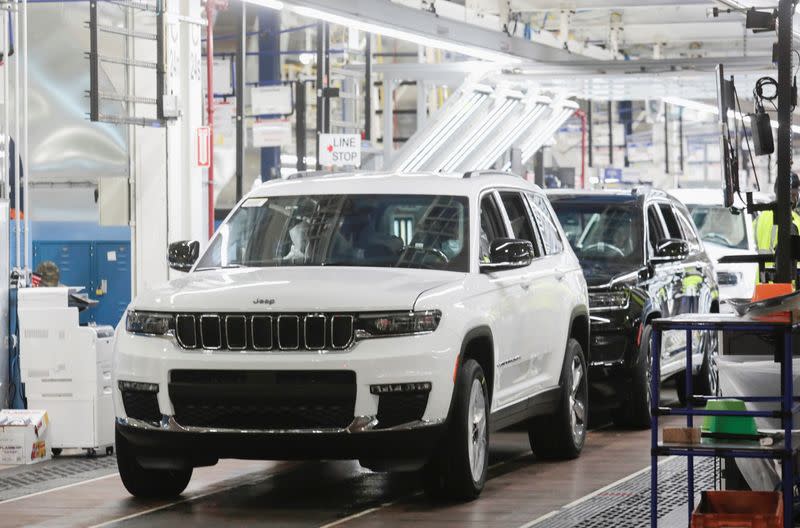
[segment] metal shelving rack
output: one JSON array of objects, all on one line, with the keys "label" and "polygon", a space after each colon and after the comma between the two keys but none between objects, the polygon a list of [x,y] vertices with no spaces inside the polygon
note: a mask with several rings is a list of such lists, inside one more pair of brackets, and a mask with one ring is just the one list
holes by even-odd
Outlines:
[{"label": "metal shelving rack", "polygon": [[[784,527],[793,526],[793,490],[796,479],[793,462],[798,450],[792,443],[792,432],[795,413],[800,412],[798,398],[793,398],[793,378],[792,357],[794,334],[800,330],[800,319],[797,314],[788,314],[760,319],[736,316],[732,314],[690,314],[667,319],[658,319],[653,322],[652,345],[651,411],[651,528],[658,528],[658,459],[662,456],[687,456],[688,511],[689,525],[694,507],[694,473],[693,460],[695,456],[741,458],[768,458],[781,460]],[[707,331],[769,333],[783,337],[783,351],[776,336],[775,361],[781,363],[781,396],[759,397],[737,397],[746,402],[780,402],[780,411],[714,411],[696,408],[695,403],[721,398],[716,396],[706,397],[693,396],[692,377],[692,335],[693,331]],[[780,418],[784,436],[784,441],[769,447],[763,447],[757,442],[725,442],[704,440],[701,444],[676,444],[659,442],[659,416],[686,416],[686,427],[694,427],[694,417],[715,416],[735,416]],[[687,406],[683,408],[668,408],[659,406],[660,386],[660,365],[662,334],[666,331],[686,331],[686,380]]]}]

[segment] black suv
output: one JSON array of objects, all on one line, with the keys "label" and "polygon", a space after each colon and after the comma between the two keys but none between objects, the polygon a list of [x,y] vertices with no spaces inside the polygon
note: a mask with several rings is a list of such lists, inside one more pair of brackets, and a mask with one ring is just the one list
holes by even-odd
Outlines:
[{"label": "black suv", "polygon": [[[590,367],[590,398],[593,408],[613,409],[615,422],[621,425],[644,428],[650,425],[651,365],[650,340],[652,319],[687,313],[719,312],[718,290],[712,262],[706,254],[690,214],[684,205],[665,192],[654,190],[640,192],[635,190],[624,192],[553,191],[549,197],[571,244],[582,265],[588,285],[592,339],[588,358]],[[718,386],[715,362],[716,338],[713,333],[702,332],[693,338],[694,394],[714,394]],[[680,399],[685,402],[685,363],[686,341],[684,332],[667,332],[662,339],[661,369],[662,381],[675,377]]]}]

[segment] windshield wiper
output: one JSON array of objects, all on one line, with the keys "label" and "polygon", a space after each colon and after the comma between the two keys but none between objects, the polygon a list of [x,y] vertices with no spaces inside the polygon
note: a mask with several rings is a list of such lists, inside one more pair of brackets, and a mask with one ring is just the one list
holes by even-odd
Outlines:
[{"label": "windshield wiper", "polygon": [[202,271],[218,269],[226,269],[241,268],[244,266],[240,264],[227,264],[229,265],[219,266],[210,266],[199,268],[198,268],[194,271]]}]

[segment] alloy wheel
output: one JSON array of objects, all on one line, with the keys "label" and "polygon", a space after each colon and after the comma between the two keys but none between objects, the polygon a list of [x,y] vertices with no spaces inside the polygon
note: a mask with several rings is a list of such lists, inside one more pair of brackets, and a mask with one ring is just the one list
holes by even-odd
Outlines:
[{"label": "alloy wheel", "polygon": [[586,382],[583,364],[579,357],[574,357],[572,361],[571,372],[572,372],[571,381],[572,381],[569,398],[570,421],[573,440],[577,446],[583,442],[586,430],[586,399],[584,387]]},{"label": "alloy wheel", "polygon": [[468,449],[470,468],[473,480],[478,483],[482,478],[484,470],[487,453],[487,424],[486,405],[483,387],[480,380],[474,379],[470,390],[469,405],[469,409],[467,415],[467,427],[470,436],[468,440]]}]

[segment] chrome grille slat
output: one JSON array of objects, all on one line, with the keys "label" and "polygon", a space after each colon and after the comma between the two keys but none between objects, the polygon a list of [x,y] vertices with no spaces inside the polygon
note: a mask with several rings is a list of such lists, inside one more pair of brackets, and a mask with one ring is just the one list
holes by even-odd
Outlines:
[{"label": "chrome grille slat", "polygon": [[355,316],[350,314],[322,313],[310,313],[187,313],[175,314],[175,336],[178,343],[183,349],[190,350],[204,349],[208,350],[253,351],[293,351],[297,350],[316,351],[333,350],[340,351],[348,348],[353,344]]},{"label": "chrome grille slat", "polygon": [[[230,350],[243,350],[247,348],[247,318],[243,315],[229,315],[225,317],[225,333],[227,348]],[[236,338],[233,325],[238,323],[241,324],[240,334],[241,338],[241,345],[233,345],[231,341],[232,334]]]},{"label": "chrome grille slat", "polygon": [[[309,314],[304,317],[303,333],[305,348],[312,350],[321,350],[325,348],[326,342],[327,319],[325,315],[321,314]],[[321,342],[312,343],[309,337],[309,326],[314,323],[315,320],[319,321],[321,318],[322,328]],[[315,336],[311,336],[312,340]]]},{"label": "chrome grille slat", "polygon": [[[271,350],[274,348],[273,328],[273,320],[272,316],[265,316],[255,315],[250,318],[250,330],[251,342],[254,350],[260,351]],[[268,329],[269,339],[264,341],[269,341],[265,347],[258,344],[259,341],[256,337],[256,325],[264,325],[264,328]]]},{"label": "chrome grille slat", "polygon": [[[278,318],[278,347],[282,350],[298,350],[300,347],[300,316],[296,315],[280,315]],[[294,328],[293,332],[295,337],[293,346],[287,346],[283,343],[290,340],[287,331],[283,332],[281,330],[283,320],[288,321],[294,320]],[[287,334],[285,338],[281,335],[283,333]]]},{"label": "chrome grille slat", "polygon": [[[354,317],[351,315],[335,315],[331,318],[330,331],[330,340],[332,348],[338,350],[346,349],[351,345],[354,338]],[[349,321],[349,336],[347,340],[337,341],[337,337],[335,332],[336,326],[336,322],[344,319]]]},{"label": "chrome grille slat", "polygon": [[[222,348],[222,330],[221,317],[217,315],[204,314],[200,316],[200,336],[203,349],[218,350]],[[206,335],[205,321],[209,321],[213,326],[213,322],[216,321],[216,340],[213,339],[211,335]],[[216,345],[212,345],[208,343],[216,343]]]},{"label": "chrome grille slat", "polygon": [[[194,315],[180,314],[176,316],[176,337],[179,343],[183,348],[190,349],[196,349],[198,345],[196,324],[197,325],[196,319]],[[186,324],[191,327],[191,345],[187,340],[188,335],[183,335],[181,320],[187,320]]]}]

